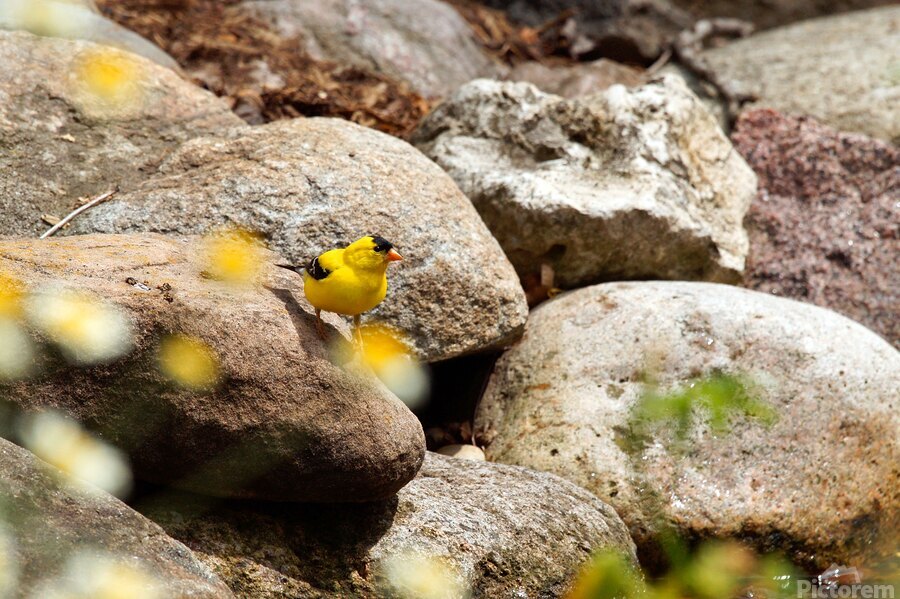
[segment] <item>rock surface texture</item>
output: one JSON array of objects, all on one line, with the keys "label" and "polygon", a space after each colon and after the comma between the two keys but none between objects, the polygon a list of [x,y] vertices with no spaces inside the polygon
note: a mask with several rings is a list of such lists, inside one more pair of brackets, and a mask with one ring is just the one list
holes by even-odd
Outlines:
[{"label": "rock surface texture", "polygon": [[[680,282],[636,282],[599,285],[565,294],[533,310],[523,340],[499,360],[476,416],[476,432],[487,443],[487,459],[556,473],[586,488],[614,507],[629,527],[645,563],[653,562],[659,513],[686,538],[739,538],[764,551],[784,551],[800,566],[819,570],[833,563],[864,563],[893,551],[892,537],[900,524],[900,474],[897,469],[900,439],[900,354],[885,341],[857,323],[822,308],[724,285]],[[671,420],[650,431],[645,443],[629,451],[631,409],[644,391],[645,376],[655,377],[663,392],[717,372],[748,379],[751,396],[775,409],[778,420],[771,425],[734,415],[730,433],[714,433],[700,412],[683,451],[674,450]]]},{"label": "rock surface texture", "polygon": [[731,146],[701,102],[674,76],[631,90],[617,85],[596,96],[576,101],[542,93],[530,84],[479,80],[466,85],[429,115],[414,135],[414,143],[448,172],[479,211],[522,277],[533,273],[545,262],[553,267],[559,286],[572,287],[609,279],[638,278],[680,278],[727,281],[740,279],[748,242],[741,222],[757,187],[753,172]]},{"label": "rock surface texture", "polygon": [[449,5],[436,0],[292,0],[244,0],[240,8],[270,23],[286,38],[301,37],[312,56],[371,69],[408,83],[414,90],[427,97],[443,96],[473,78],[498,75],[502,70],[475,43],[472,31],[460,15]]},{"label": "rock surface texture", "polygon": [[505,9],[512,20],[534,26],[539,26],[557,18],[563,13],[569,11],[571,22],[562,30],[569,39],[569,51],[576,56],[584,55],[605,56],[619,61],[639,64],[643,62],[648,64],[662,52],[678,32],[691,24],[691,17],[687,13],[663,0],[485,0],[484,5]]},{"label": "rock surface texture", "polygon": [[263,598],[374,597],[393,596],[399,581],[391,572],[391,563],[412,568],[422,567],[417,560],[438,565],[460,584],[458,595],[435,579],[435,588],[455,598],[470,588],[474,597],[514,597],[561,596],[579,568],[595,549],[615,549],[634,559],[634,547],[622,522],[611,508],[586,491],[555,476],[514,467],[456,459],[429,453],[419,476],[388,502],[357,506],[293,506],[289,508],[263,504],[219,506],[204,512],[204,501],[196,497],[177,497],[172,503],[155,505],[147,514],[188,545],[241,596]]},{"label": "rock surface texture", "polygon": [[[424,435],[417,419],[401,402],[369,378],[354,375],[329,360],[327,348],[316,335],[311,307],[304,301],[296,274],[266,264],[263,287],[234,290],[203,277],[197,240],[177,240],[158,235],[105,236],[93,235],[51,240],[10,240],[0,242],[0,269],[36,293],[58,286],[91,293],[123,310],[134,327],[133,352],[114,364],[78,369],[50,362],[39,377],[9,384],[5,397],[26,410],[52,407],[65,411],[130,454],[137,477],[207,494],[304,501],[364,501],[389,497],[416,475],[424,454]],[[220,373],[220,384],[211,390],[187,390],[168,381],[160,371],[157,358],[160,338],[167,334],[188,335],[205,343],[214,352]]]},{"label": "rock surface texture", "polygon": [[857,134],[840,133],[809,118],[791,118],[769,110],[747,111],[738,121],[732,137],[736,147],[756,171],[761,189],[745,220],[752,244],[744,283],[747,287],[824,306],[842,313],[878,332],[896,347],[900,347],[900,269],[897,264],[900,253],[900,148]]},{"label": "rock surface texture", "polygon": [[233,596],[227,587],[181,543],[167,536],[160,527],[139,514],[117,499],[96,489],[75,486],[61,473],[22,448],[0,438],[0,493],[3,499],[3,539],[13,544],[4,546],[4,583],[17,574],[16,596],[48,596],[37,591],[65,570],[67,559],[99,555],[120,560],[151,578],[161,596],[177,598],[187,597],[216,599]]},{"label": "rock surface texture", "polygon": [[535,61],[522,63],[514,67],[506,78],[511,81],[524,81],[534,85],[544,92],[568,98],[575,98],[589,96],[600,92],[616,84],[620,84],[630,87],[635,87],[647,82],[642,71],[610,60],[601,59],[590,63],[560,64],[545,64]]},{"label": "rock surface texture", "polygon": [[761,29],[776,27],[793,22],[839,13],[862,10],[892,4],[895,0],[792,0],[784,2],[775,2],[769,0],[673,0],[673,4],[683,9],[696,18],[719,18],[724,17],[741,19],[752,23]]},{"label": "rock surface texture", "polygon": [[756,108],[773,108],[789,114],[814,116],[825,124],[846,132],[858,132],[900,144],[900,78],[897,74],[897,49],[900,45],[900,7],[894,6],[811,20],[757,34],[721,48],[708,50],[701,55],[717,75],[759,98],[750,106]]},{"label": "rock surface texture", "polygon": [[405,259],[390,270],[388,298],[371,314],[406,332],[420,355],[427,360],[438,360],[509,343],[521,333],[528,310],[515,272],[475,210],[443,171],[404,141],[337,119],[312,118],[278,122],[252,129],[242,128],[186,144],[162,165],[158,175],[135,190],[90,211],[75,225],[78,231],[121,233],[148,231],[176,234],[202,233],[231,222],[263,233],[272,247],[296,264],[304,264],[325,250],[345,245],[366,234],[378,234],[393,242]]},{"label": "rock surface texture", "polygon": [[[242,123],[221,100],[178,77],[174,72],[136,56],[87,42],[38,37],[30,34],[0,31],[0,62],[3,66],[3,76],[0,80],[0,147],[5,148],[0,154],[0,234],[33,235],[49,227],[40,218],[46,214],[63,217],[77,205],[79,197],[93,197],[121,185],[125,189],[146,178],[167,153],[191,137]],[[104,79],[102,73],[111,63],[125,72],[117,83]],[[95,88],[84,83],[93,79],[99,82]],[[111,90],[113,97],[103,95]]]}]

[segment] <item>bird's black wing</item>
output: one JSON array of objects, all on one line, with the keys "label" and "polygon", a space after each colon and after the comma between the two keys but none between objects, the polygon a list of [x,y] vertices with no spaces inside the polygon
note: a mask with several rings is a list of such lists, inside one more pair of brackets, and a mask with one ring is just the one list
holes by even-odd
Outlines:
[{"label": "bird's black wing", "polygon": [[306,271],[313,279],[320,280],[324,279],[332,272],[321,266],[318,256],[309,262],[306,267]]}]

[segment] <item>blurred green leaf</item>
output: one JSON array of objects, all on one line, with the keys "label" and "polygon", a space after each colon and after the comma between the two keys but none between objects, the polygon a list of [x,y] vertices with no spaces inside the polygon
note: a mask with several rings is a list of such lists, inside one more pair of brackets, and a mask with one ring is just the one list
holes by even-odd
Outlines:
[{"label": "blurred green leaf", "polygon": [[567,599],[625,599],[648,598],[647,591],[641,576],[634,568],[628,559],[616,551],[605,551],[595,555],[589,564],[583,571]]},{"label": "blurred green leaf", "polygon": [[627,433],[620,436],[620,446],[629,453],[633,453],[646,446],[657,425],[664,422],[667,429],[673,431],[675,444],[682,444],[688,439],[696,416],[699,412],[705,413],[710,428],[717,434],[723,434],[729,431],[734,418],[741,417],[755,419],[767,427],[777,420],[777,412],[769,405],[754,396],[752,385],[742,378],[726,374],[718,373],[689,381],[685,385],[664,393],[660,391],[655,383],[647,383],[643,394],[633,408]]}]

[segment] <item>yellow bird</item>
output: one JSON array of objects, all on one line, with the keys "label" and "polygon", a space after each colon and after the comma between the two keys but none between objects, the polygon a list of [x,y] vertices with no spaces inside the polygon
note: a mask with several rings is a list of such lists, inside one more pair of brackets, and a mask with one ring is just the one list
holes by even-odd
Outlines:
[{"label": "yellow bird", "polygon": [[[315,309],[317,333],[324,339],[326,335],[320,315],[322,310],[353,316],[355,330],[359,334],[360,315],[376,307],[385,298],[387,290],[386,270],[390,262],[403,259],[390,242],[378,235],[370,235],[361,238],[342,249],[333,249],[313,258],[304,268],[304,294]],[[298,267],[278,265],[296,271]]]}]

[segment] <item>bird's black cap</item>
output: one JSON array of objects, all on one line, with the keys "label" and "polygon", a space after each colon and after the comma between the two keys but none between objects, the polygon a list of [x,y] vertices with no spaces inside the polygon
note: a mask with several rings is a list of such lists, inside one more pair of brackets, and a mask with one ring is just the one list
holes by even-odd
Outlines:
[{"label": "bird's black cap", "polygon": [[386,252],[390,250],[394,247],[392,243],[380,236],[376,235],[370,235],[375,244],[375,251],[380,252]]}]

